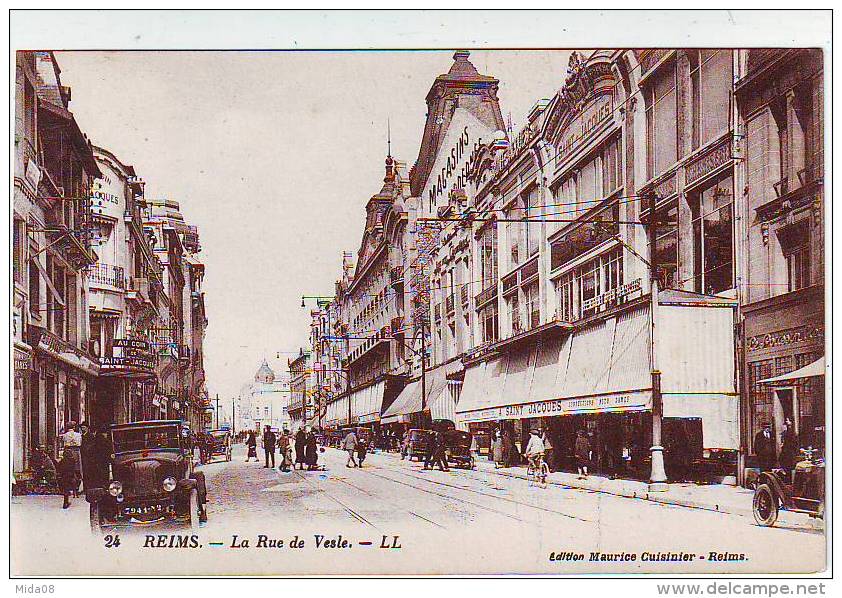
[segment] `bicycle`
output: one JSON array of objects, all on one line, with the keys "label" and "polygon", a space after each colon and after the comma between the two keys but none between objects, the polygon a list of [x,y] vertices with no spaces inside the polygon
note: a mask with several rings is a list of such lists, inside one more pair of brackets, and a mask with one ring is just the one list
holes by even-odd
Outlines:
[{"label": "bicycle", "polygon": [[549,468],[544,459],[543,453],[540,453],[533,458],[528,458],[527,477],[530,487],[536,484],[545,489],[547,485],[547,479],[549,472]]}]

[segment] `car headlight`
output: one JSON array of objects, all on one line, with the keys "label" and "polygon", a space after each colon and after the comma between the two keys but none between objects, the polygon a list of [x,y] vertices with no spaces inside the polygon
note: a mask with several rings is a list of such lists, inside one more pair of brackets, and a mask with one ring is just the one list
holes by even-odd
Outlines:
[{"label": "car headlight", "polygon": [[123,486],[122,488],[122,482],[114,480],[109,486],[108,491],[110,495],[116,497],[122,493]]},{"label": "car headlight", "polygon": [[172,492],[176,487],[176,480],[172,477],[168,477],[163,480],[162,484],[163,488],[166,492]]}]

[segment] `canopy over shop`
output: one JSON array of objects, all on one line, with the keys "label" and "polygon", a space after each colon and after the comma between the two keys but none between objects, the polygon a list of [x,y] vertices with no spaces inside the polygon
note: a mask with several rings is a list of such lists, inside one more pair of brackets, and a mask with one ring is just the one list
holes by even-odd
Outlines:
[{"label": "canopy over shop", "polygon": [[[626,460],[635,447],[643,460],[648,455],[651,427],[644,415],[652,410],[651,357],[651,309],[648,302],[639,302],[627,309],[577,327],[573,332],[539,337],[534,341],[506,347],[490,360],[468,366],[460,399],[456,407],[457,417],[481,435],[509,421],[517,440],[524,441],[530,427],[553,428],[559,442],[570,445],[577,429],[602,427],[599,432],[603,439],[609,438]],[[733,311],[730,302],[666,290],[660,294],[656,331],[658,367],[662,372],[663,415],[681,424],[682,433],[692,433],[695,425],[699,454],[703,449],[738,449],[738,402],[734,387]],[[532,422],[532,418],[550,418]]]},{"label": "canopy over shop", "polygon": [[[456,416],[456,402],[462,382],[447,378],[457,375],[461,370],[461,362],[451,362],[428,370],[425,374],[423,385],[421,378],[414,380],[408,384],[383,414],[381,421],[383,424],[404,423],[420,423],[422,412],[429,412],[431,419],[447,419],[455,422]],[[422,401],[422,389],[425,395]]]}]

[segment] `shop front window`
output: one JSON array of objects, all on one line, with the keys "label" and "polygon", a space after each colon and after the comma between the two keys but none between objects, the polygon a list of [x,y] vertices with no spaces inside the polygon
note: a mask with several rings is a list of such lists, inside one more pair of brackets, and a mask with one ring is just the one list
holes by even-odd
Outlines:
[{"label": "shop front window", "polygon": [[556,288],[558,304],[558,312],[557,316],[561,321],[568,322],[574,320],[574,272],[569,272],[561,277],[556,283]]},{"label": "shop front window", "polygon": [[497,341],[499,337],[498,310],[496,301],[481,310],[480,315],[480,320],[482,328],[482,338],[484,343],[488,343]]},{"label": "shop front window", "polygon": [[482,291],[496,284],[497,280],[497,255],[496,224],[492,224],[483,231],[480,241],[480,273],[482,281]]},{"label": "shop front window", "polygon": [[539,283],[535,282],[524,287],[524,293],[526,313],[526,320],[527,328],[531,329],[540,325],[539,293],[538,284]]},{"label": "shop front window", "polygon": [[694,284],[696,292],[704,294],[717,294],[733,287],[733,180],[729,177],[710,186],[698,193],[690,201],[693,214],[694,255]]},{"label": "shop front window", "polygon": [[778,232],[778,238],[787,268],[787,290],[791,292],[809,286],[811,282],[811,273],[810,230],[806,220],[801,222],[785,227]]},{"label": "shop front window", "polygon": [[654,75],[655,79],[645,92],[646,102],[647,142],[647,166],[648,178],[653,178],[663,173],[677,161],[677,119],[676,68],[674,62],[663,67],[662,71]]},{"label": "shop front window", "polygon": [[661,288],[675,288],[677,280],[678,256],[678,207],[674,205],[657,214],[655,250],[655,260],[658,270],[658,278]]},{"label": "shop front window", "polygon": [[511,330],[512,334],[516,334],[522,331],[522,324],[520,307],[517,292],[516,292],[506,299],[508,310],[509,319],[511,323]]},{"label": "shop front window", "polygon": [[725,133],[729,126],[730,96],[733,83],[732,68],[732,55],[730,50],[716,50],[705,49],[688,51],[691,68],[692,118],[692,148],[696,149],[707,144]]},{"label": "shop front window", "polygon": [[[596,297],[601,294],[601,281],[600,279],[601,269],[599,260],[594,260],[585,265],[581,272],[580,279],[580,291],[579,295],[581,301],[580,305]],[[593,314],[595,309],[582,309],[582,316]]]}]

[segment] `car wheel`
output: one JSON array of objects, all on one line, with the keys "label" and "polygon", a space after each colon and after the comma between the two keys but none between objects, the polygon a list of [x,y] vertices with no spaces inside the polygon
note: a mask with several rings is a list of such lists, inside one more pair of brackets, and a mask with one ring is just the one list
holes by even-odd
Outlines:
[{"label": "car wheel", "polygon": [[779,509],[777,497],[768,484],[761,484],[755,492],[753,500],[753,511],[754,517],[757,523],[762,526],[773,526],[778,517]]},{"label": "car wheel", "polygon": [[189,517],[189,524],[191,531],[199,531],[200,515],[200,508],[197,490],[194,489],[190,492],[188,509]]},{"label": "car wheel", "polygon": [[96,535],[101,534],[102,530],[100,510],[97,502],[90,503],[89,515],[91,532]]}]

